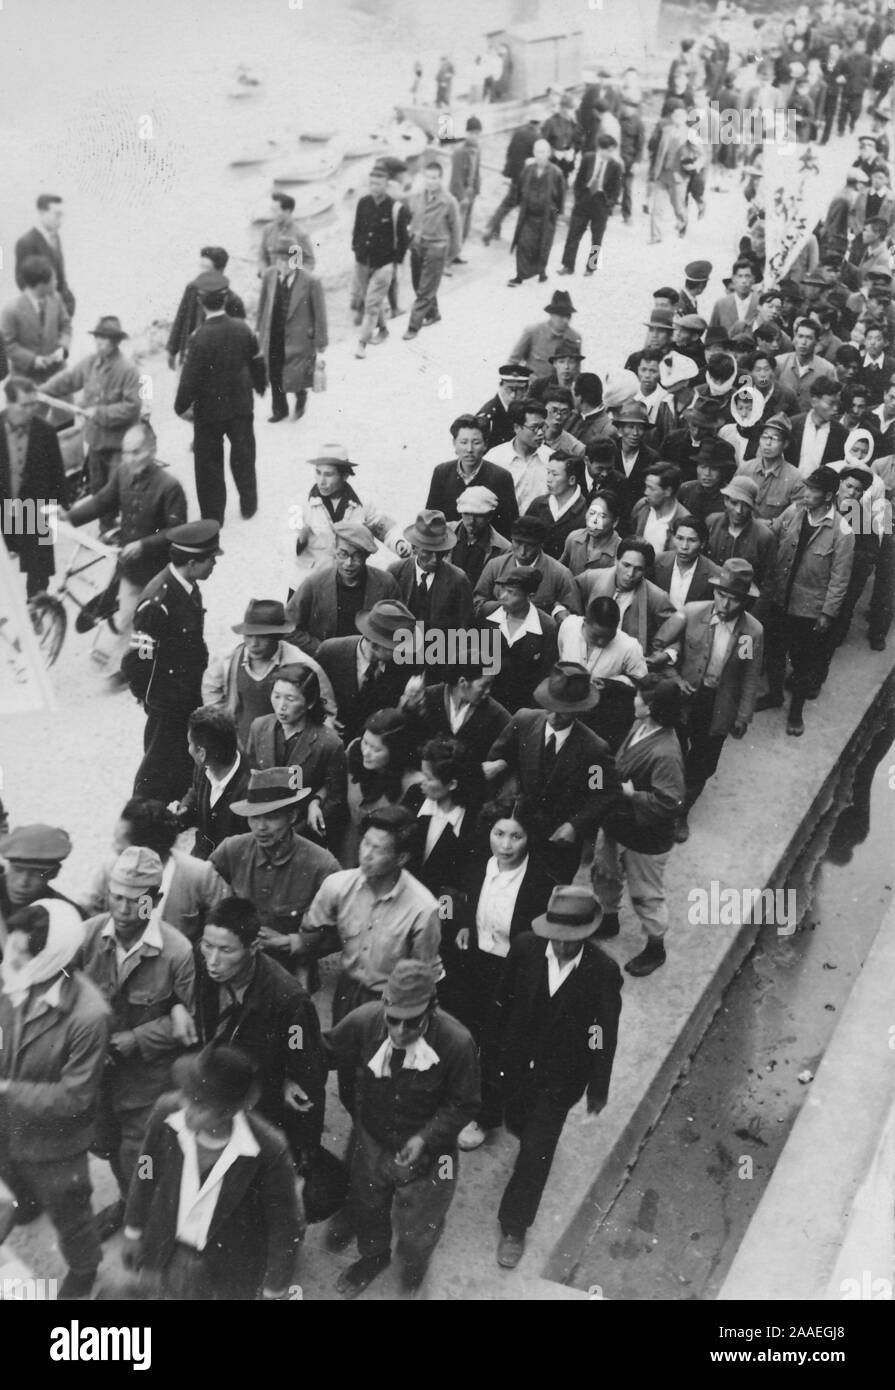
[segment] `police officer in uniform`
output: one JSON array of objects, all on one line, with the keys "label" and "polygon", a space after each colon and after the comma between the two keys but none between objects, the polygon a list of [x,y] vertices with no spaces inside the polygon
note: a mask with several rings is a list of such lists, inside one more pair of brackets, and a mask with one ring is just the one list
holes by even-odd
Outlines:
[{"label": "police officer in uniform", "polygon": [[169,532],[169,564],[144,589],[134,615],[131,649],[122,665],[134,692],[141,699],[148,715],[144,732],[144,756],[134,781],[134,795],[170,803],[191,780],[192,767],[187,744],[188,717],[202,703],[201,682],[209,657],[203,637],[204,615],[198,583],[210,577],[219,554],[219,522],[208,519],[172,528]]},{"label": "police officer in uniform", "polygon": [[533,372],[530,367],[517,363],[508,363],[499,368],[499,390],[475,413],[485,426],[488,449],[513,439],[514,429],[509,419],[508,410],[513,401],[525,398]]}]

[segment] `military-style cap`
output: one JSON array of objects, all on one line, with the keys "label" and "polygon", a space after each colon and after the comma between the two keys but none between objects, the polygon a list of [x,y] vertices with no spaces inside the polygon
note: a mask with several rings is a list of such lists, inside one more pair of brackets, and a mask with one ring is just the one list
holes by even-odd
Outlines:
[{"label": "military-style cap", "polygon": [[525,386],[532,375],[532,369],[524,364],[516,363],[509,363],[499,367],[499,380],[507,382],[514,382]]},{"label": "military-style cap", "polygon": [[792,422],[787,415],[781,412],[773,415],[767,420],[763,422],[762,429],[773,429],[778,431],[783,437],[788,439],[792,431]]},{"label": "military-style cap", "polygon": [[206,519],[174,527],[167,532],[170,545],[193,557],[205,557],[224,554],[219,545],[220,523],[212,519]]},{"label": "military-style cap", "polygon": [[158,888],[162,882],[163,868],[159,855],[154,851],[144,846],[131,845],[121,852],[111,869],[109,879],[110,892],[129,898],[138,898],[147,892]]},{"label": "military-style cap", "polygon": [[72,843],[65,830],[40,823],[15,828],[0,840],[0,856],[19,864],[40,867],[60,863],[71,853]]},{"label": "military-style cap", "polygon": [[696,260],[685,265],[684,272],[686,279],[696,282],[703,281],[707,281],[711,276],[713,268],[712,263],[706,260]]},{"label": "military-style cap", "polygon": [[227,276],[216,270],[201,272],[192,283],[199,294],[219,292],[228,288],[230,283]]}]

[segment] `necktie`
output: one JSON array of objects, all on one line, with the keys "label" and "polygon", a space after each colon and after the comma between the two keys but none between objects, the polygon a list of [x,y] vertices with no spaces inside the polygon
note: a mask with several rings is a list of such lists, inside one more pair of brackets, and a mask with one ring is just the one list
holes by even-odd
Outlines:
[{"label": "necktie", "polygon": [[397,1076],[403,1068],[404,1061],[406,1056],[406,1049],[398,1048],[393,1048],[389,1063],[390,1074],[393,1078]]},{"label": "necktie", "polygon": [[590,192],[600,191],[602,187],[605,162],[601,157],[595,164],[594,171],[588,186]]},{"label": "necktie", "polygon": [[191,587],[190,594],[191,601],[199,608],[201,609],[202,605],[201,593],[197,584],[193,583]]},{"label": "necktie", "polygon": [[417,611],[416,616],[428,622],[430,603],[430,589],[432,576],[428,574],[423,574],[418,584],[418,595],[416,607]]},{"label": "necktie", "polygon": [[551,775],[555,766],[557,758],[557,749],[555,736],[552,732],[548,732],[545,740],[544,755],[544,766],[545,780]]},{"label": "necktie", "polygon": [[377,661],[371,661],[364,676],[361,686],[361,692],[366,693],[370,691],[376,683],[379,677],[380,669],[380,663]]},{"label": "necktie", "polygon": [[39,320],[42,328],[45,324],[46,318],[46,302],[43,298],[39,300],[38,308]]}]

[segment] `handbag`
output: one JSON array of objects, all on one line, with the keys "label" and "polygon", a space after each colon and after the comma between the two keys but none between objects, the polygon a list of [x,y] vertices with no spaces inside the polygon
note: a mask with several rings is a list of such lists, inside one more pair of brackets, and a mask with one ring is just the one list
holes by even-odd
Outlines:
[{"label": "handbag", "polygon": [[302,1168],[304,1183],[302,1198],[307,1222],[313,1224],[327,1220],[345,1205],[350,1184],[348,1170],[344,1162],[320,1144],[306,1160]]}]

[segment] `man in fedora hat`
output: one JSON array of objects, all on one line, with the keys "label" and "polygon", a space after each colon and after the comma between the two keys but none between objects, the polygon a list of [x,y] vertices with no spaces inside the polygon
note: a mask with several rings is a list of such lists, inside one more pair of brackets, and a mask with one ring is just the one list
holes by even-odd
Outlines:
[{"label": "man in fedora hat", "polygon": [[499,368],[498,391],[475,413],[484,426],[484,436],[487,447],[495,447],[510,440],[513,434],[513,428],[509,420],[508,411],[512,401],[525,398],[533,374],[530,367],[521,363],[508,362]]},{"label": "man in fedora hat", "polygon": [[570,338],[559,341],[549,359],[551,369],[548,376],[535,379],[531,385],[528,398],[538,400],[545,404],[544,398],[547,391],[559,387],[569,391],[573,391],[581,370],[581,364],[584,358],[577,345]]},{"label": "man in fedora hat", "polygon": [[[458,520],[457,501],[461,493],[473,486],[490,490],[497,498],[494,524],[501,535],[508,535],[510,525],[519,513],[512,476],[506,468],[485,459],[486,449],[497,444],[497,437],[490,434],[483,416],[466,414],[455,418],[450,428],[455,458],[434,467],[426,503],[427,509],[442,511],[449,522]],[[509,424],[509,432],[501,438],[511,438],[515,430]],[[502,416],[504,406],[498,402]]]},{"label": "man in fedora hat", "polygon": [[191,764],[187,744],[188,714],[202,703],[201,682],[209,658],[203,635],[205,617],[198,583],[209,578],[220,554],[218,522],[209,520],[178,526],[169,531],[169,564],[144,589],[134,614],[130,650],[124,658],[122,667],[134,694],[142,701],[148,717],[144,731],[144,756],[135,778],[134,795],[167,803],[179,796],[191,777]]},{"label": "man in fedora hat", "polygon": [[535,1218],[568,1113],[586,1094],[588,1115],[598,1115],[607,1103],[621,1008],[622,975],[616,963],[592,942],[603,912],[590,889],[574,885],[554,888],[545,914],[533,918],[531,932],[524,932],[512,942],[501,979],[498,1005],[502,1060],[501,1072],[507,1128],[521,1141],[513,1171],[497,1210],[501,1233],[496,1259],[503,1268],[515,1268],[523,1254],[527,1230]]},{"label": "man in fedora hat", "polygon": [[253,599],[248,602],[243,621],[232,626],[231,630],[243,639],[229,651],[212,659],[202,678],[202,702],[206,707],[224,707],[235,720],[240,747],[245,747],[252,721],[271,712],[270,696],[279,670],[284,665],[296,663],[310,667],[318,677],[327,715],[334,718],[338,709],[331,683],[317,661],[304,650],[284,638],[292,635],[295,627],[279,600]]},{"label": "man in fedora hat", "polygon": [[685,805],[674,830],[677,843],[689,838],[688,813],[717,768],[726,735],[742,739],[754,714],[762,666],[764,639],[762,626],[745,609],[746,599],[758,597],[750,563],[733,557],[707,582],[715,590],[713,599],[690,602],[661,628],[657,641],[666,649],[677,645],[679,652],[676,675],[684,694],[684,706],[678,732],[684,749]]},{"label": "man in fedora hat", "polygon": [[520,794],[532,797],[540,809],[550,832],[544,849],[547,868],[560,882],[570,882],[578,867],[582,846],[595,829],[617,784],[614,762],[608,745],[575,716],[593,710],[600,700],[586,668],[574,662],[558,662],[532,694],[539,707],[518,710],[489,750],[482,768],[488,781],[513,777],[518,783]]},{"label": "man in fedora hat", "polygon": [[676,311],[681,315],[699,314],[699,298],[704,292],[713,270],[712,262],[704,260],[698,260],[688,263],[684,268],[685,281],[684,288],[680,292]]},{"label": "man in fedora hat", "polygon": [[648,320],[643,322],[643,326],[647,328],[647,338],[643,349],[630,353],[624,364],[626,370],[637,372],[644,350],[657,349],[663,354],[671,345],[674,318],[672,309],[654,307]]},{"label": "man in fedora hat", "polygon": [[[90,333],[95,338],[95,352],[51,377],[42,387],[43,393],[54,397],[69,397],[81,391],[82,418],[85,422],[86,469],[90,490],[94,494],[105,484],[120,458],[123,438],[127,430],[139,420],[141,412],[140,376],[134,364],[122,353],[120,343],[128,337],[116,315],[103,315]],[[106,518],[110,526],[115,518]]]},{"label": "man in fedora hat", "polygon": [[100,1091],[97,1133],[91,1149],[108,1160],[119,1187],[119,1200],[98,1215],[100,1239],[108,1239],[122,1224],[126,1195],[140,1155],[142,1138],[153,1106],[170,1085],[170,1066],[181,1047],[173,1026],[172,1011],[178,1002],[190,1014],[194,1004],[195,970],[191,942],[179,931],[160,918],[156,910],[162,889],[163,866],[157,852],[131,844],[118,856],[111,870],[108,888],[109,910],[86,921],[84,939],[76,957],[76,965],[99,988],[111,1009],[109,1056]]},{"label": "man in fedora hat", "polygon": [[248,520],[257,510],[253,391],[263,394],[265,373],[257,338],[245,320],[232,319],[226,312],[227,278],[214,272],[203,276],[199,296],[206,318],[191,337],[174,402],[175,413],[186,418],[192,411],[195,481],[201,516],[223,523],[227,497],[224,467],[224,438],[230,441],[230,468],[239,497],[241,515]]},{"label": "man in fedora hat", "polygon": [[141,1269],[149,1296],[165,1301],[288,1300],[302,1228],[293,1167],[285,1137],[252,1109],[259,1089],[252,1061],[236,1047],[211,1045],[192,1056],[179,1059],[174,1074],[175,1093],[164,1096],[153,1112],[145,1138],[146,1172],[132,1182],[127,1205],[123,1259],[126,1267]]},{"label": "man in fedora hat", "polygon": [[757,607],[760,621],[770,600],[776,543],[770,524],[757,517],[758,485],[755,479],[738,472],[721,491],[724,507],[723,512],[711,514],[708,519],[708,532],[707,554],[714,563],[722,567],[730,558],[746,559],[752,566],[754,580],[760,591],[760,597]]},{"label": "man in fedora hat", "polygon": [[553,619],[534,605],[531,597],[542,581],[538,570],[516,566],[506,570],[494,588],[499,604],[488,616],[486,621],[496,627],[499,635],[500,655],[492,688],[496,701],[512,713],[521,708],[530,708],[535,688],[551,669],[557,658],[557,625]]},{"label": "man in fedora hat", "polygon": [[248,820],[248,831],[225,838],[212,853],[209,861],[237,897],[253,902],[261,918],[260,946],[293,973],[300,944],[298,934],[302,919],[323,881],[340,867],[333,854],[299,833],[312,791],[305,785],[300,766],[284,766],[251,771],[245,798],[232,804],[233,813]]},{"label": "man in fedora hat", "polygon": [[267,422],[276,423],[288,417],[288,393],[295,393],[294,419],[299,420],[305,413],[308,391],[312,388],[318,359],[328,347],[327,313],[322,283],[302,262],[300,247],[287,236],[278,241],[276,247],[276,263],[263,273],[257,309],[256,332],[260,351],[266,362],[271,394],[271,415]]},{"label": "man in fedora hat", "polygon": [[336,546],[335,526],[343,521],[363,525],[375,538],[402,558],[409,554],[409,548],[403,539],[398,524],[374,504],[360,500],[351,481],[360,463],[351,457],[347,446],[336,441],[322,444],[318,453],[305,461],[314,468],[315,478],[305,505],[295,504],[289,508],[288,525],[294,536],[297,560],[294,587],[299,588],[309,569],[333,563]]},{"label": "man in fedora hat", "polygon": [[591,244],[585,275],[592,275],[597,266],[607,222],[621,194],[624,171],[622,163],[618,156],[618,141],[611,133],[597,135],[596,147],[583,152],[573,187],[573,205],[570,215],[568,231],[562,255],[560,274],[574,274],[578,246],[585,231],[590,228]]},{"label": "man in fedora hat", "polygon": [[679,501],[687,513],[705,522],[710,515],[724,511],[724,499],[721,494],[721,487],[729,482],[737,470],[736,461],[731,461],[726,449],[717,447],[720,441],[716,438],[704,440],[696,456],[696,478],[682,484],[678,494]]},{"label": "man in fedora hat", "polygon": [[605,912],[595,939],[602,940],[618,936],[624,881],[627,885],[631,903],[647,938],[644,949],[625,963],[625,970],[636,977],[650,974],[665,962],[664,939],[669,923],[663,875],[674,840],[674,828],[685,797],[683,754],[676,730],[681,715],[682,693],[678,683],[655,672],[642,679],[634,699],[634,723],[616,752],[616,771],[621,783],[621,796],[604,817],[595,845],[592,873],[593,889]]},{"label": "man in fedora hat", "polygon": [[356,1235],[359,1258],[342,1273],[335,1287],[346,1298],[356,1298],[390,1262],[392,1238],[396,1235],[403,1290],[412,1292],[421,1286],[455,1192],[458,1169],[457,1135],[476,1118],[480,1103],[479,1070],[475,1044],[467,1029],[437,1005],[435,970],[423,960],[405,958],[392,967],[379,1000],[364,1003],[349,1012],[323,1037],[333,1065],[352,1072],[357,1088],[348,1208],[331,1223],[327,1241],[331,1248],[342,1248]]},{"label": "man in fedora hat", "polygon": [[317,650],[317,659],[330,680],[334,691],[342,737],[347,744],[360,735],[366,718],[377,710],[396,706],[412,672],[411,668],[394,662],[394,653],[406,634],[414,629],[416,618],[409,608],[398,599],[379,600],[369,611],[355,616],[355,627],[359,635],[326,639]]},{"label": "man in fedora hat", "polygon": [[389,573],[368,564],[369,557],[377,552],[377,542],[370,530],[360,522],[342,521],[333,526],[335,541],[334,563],[315,567],[306,577],[287,603],[286,618],[294,624],[296,645],[312,656],[326,639],[354,635],[357,613],[369,611],[378,601],[400,597],[397,583]]},{"label": "man in fedora hat", "polygon": [[44,824],[34,824],[17,827],[0,838],[0,946],[5,933],[4,922],[14,912],[40,899],[57,899],[73,906],[84,916],[82,909],[52,886],[72,848],[72,841],[65,830]]},{"label": "man in fedora hat", "polygon": [[121,660],[130,643],[132,617],[144,588],[165,566],[168,556],[170,530],[187,522],[187,504],[183,487],[167,468],[156,460],[157,438],[149,420],[140,420],[129,428],[122,439],[121,461],[99,492],[78,502],[67,512],[61,512],[59,519],[77,527],[104,515],[121,515],[117,608],[114,614],[115,635],[111,640],[103,634],[91,653],[92,660],[105,667],[107,679],[124,685],[119,669]]},{"label": "man in fedora hat", "polygon": [[458,521],[448,521],[449,528],[457,535],[457,544],[452,554],[452,562],[467,575],[471,584],[476,586],[486,563],[510,551],[512,543],[495,529],[494,523],[499,504],[496,494],[486,487],[475,485],[465,489],[457,499]]},{"label": "man in fedora hat", "polygon": [[[661,460],[674,464],[680,469],[683,481],[690,481],[696,478],[697,459],[704,439],[716,439],[721,423],[721,412],[717,402],[698,394],[683,413],[681,427],[671,430],[663,439],[660,448]],[[718,456],[726,452],[731,463],[735,463],[735,453],[733,446],[723,441],[718,441]]]},{"label": "man in fedora hat", "polygon": [[798,469],[788,462],[784,454],[792,434],[792,421],[785,414],[778,414],[764,421],[758,434],[758,452],[754,458],[744,460],[738,471],[738,477],[753,479],[757,487],[755,515],[769,523],[793,502],[804,494],[804,481]]},{"label": "man in fedora hat", "polygon": [[404,537],[411,547],[412,557],[392,563],[388,571],[396,580],[401,600],[410,610],[415,620],[422,623],[424,629],[469,628],[473,620],[473,600],[471,584],[465,573],[446,559],[457,543],[457,535],[448,528],[444,513],[427,509],[418,514],[415,523],[404,530]]},{"label": "man in fedora hat", "polygon": [[[400,960],[412,958],[427,963],[441,973],[439,954],[441,931],[438,899],[406,869],[416,833],[415,817],[408,807],[389,805],[369,813],[363,820],[357,868],[338,871],[324,880],[304,918],[296,944],[299,962],[308,964],[338,951],[340,959],[332,1007],[333,1026],[360,1004],[381,998],[391,971]],[[339,1068],[339,1095],[348,1112],[354,1113],[354,1078],[351,1068]]]},{"label": "man in fedora hat", "polygon": [[768,693],[757,702],[758,710],[782,707],[787,655],[792,667],[791,699],[786,732],[796,737],[804,733],[803,709],[805,701],[818,695],[827,667],[830,634],[847,591],[851,575],[855,538],[846,520],[834,506],[840,478],[833,468],[821,467],[805,479],[805,495],[777,517],[772,527],[777,543],[773,573],[771,602],[763,622],[766,629]]},{"label": "man in fedora hat", "polygon": [[547,525],[540,517],[525,515],[514,521],[510,534],[510,550],[491,560],[485,565],[476,586],[474,596],[477,617],[486,618],[498,605],[497,588],[507,573],[518,566],[540,572],[540,582],[532,597],[536,606],[559,622],[571,612],[581,612],[580,600],[572,576],[563,564],[545,553],[543,548],[547,535]]},{"label": "man in fedora hat", "polygon": [[571,326],[571,317],[576,311],[568,292],[556,290],[546,307],[547,321],[527,326],[510,354],[510,362],[523,364],[529,367],[535,379],[549,377],[551,370],[550,356],[555,352],[560,341],[571,341],[581,350],[582,342],[580,333]]}]

